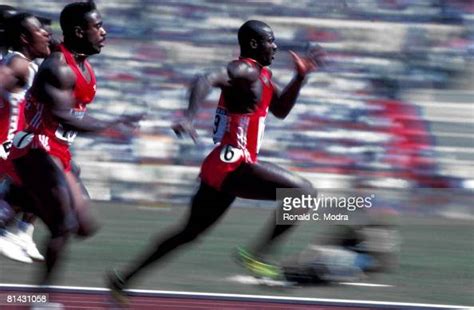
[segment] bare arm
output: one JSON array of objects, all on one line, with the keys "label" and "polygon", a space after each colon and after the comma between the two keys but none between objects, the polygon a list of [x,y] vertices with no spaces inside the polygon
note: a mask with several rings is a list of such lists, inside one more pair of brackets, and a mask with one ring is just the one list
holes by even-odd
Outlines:
[{"label": "bare arm", "polygon": [[7,65],[0,65],[0,82],[2,93],[5,92],[14,93],[20,91],[27,82],[29,71],[28,64],[29,66],[29,61],[19,56],[14,56],[11,60]]},{"label": "bare arm", "polygon": [[317,49],[309,52],[309,54],[305,57],[301,57],[294,52],[290,51],[295,67],[296,73],[294,77],[281,93],[275,87],[275,90],[270,107],[270,111],[278,118],[283,119],[290,113],[295,104],[301,88],[304,84],[307,75],[319,65],[323,63],[321,58],[324,56],[323,50],[318,46]]},{"label": "bare arm", "polygon": [[[185,113],[186,116],[191,122],[198,110],[199,106],[209,94],[212,88],[212,87],[225,88],[231,88],[241,97],[256,97],[259,95],[254,92],[254,85],[259,76],[259,72],[252,66],[240,61],[232,61],[227,67],[215,72],[208,73],[203,75],[199,75],[194,81],[190,88],[190,92],[188,109]],[[240,98],[239,102],[243,101]]]},{"label": "bare arm", "polygon": [[196,77],[190,87],[189,92],[189,98],[188,107],[185,112],[185,116],[188,120],[192,122],[198,110],[200,105],[211,92],[212,87],[223,87],[227,85],[228,81],[228,76],[225,70],[221,68],[221,70],[214,72],[209,73],[196,76]]},{"label": "bare arm", "polygon": [[72,71],[63,61],[61,53],[55,53],[43,63],[36,77],[32,90],[37,99],[43,103],[48,104],[51,112],[66,129],[82,132],[94,132],[101,131],[122,122],[124,120],[117,120],[106,122],[95,118],[87,114],[81,119],[75,117],[72,113],[75,101],[73,96],[76,79],[75,75]]},{"label": "bare arm", "polygon": [[213,87],[219,87],[221,88],[226,86],[228,82],[228,76],[225,69],[223,69],[218,71],[205,74],[197,75],[193,81],[189,89],[189,97],[188,106],[184,113],[184,119],[179,121],[172,126],[173,131],[179,138],[185,134],[189,134],[196,143],[197,134],[192,124],[195,116],[204,100],[210,93]]}]

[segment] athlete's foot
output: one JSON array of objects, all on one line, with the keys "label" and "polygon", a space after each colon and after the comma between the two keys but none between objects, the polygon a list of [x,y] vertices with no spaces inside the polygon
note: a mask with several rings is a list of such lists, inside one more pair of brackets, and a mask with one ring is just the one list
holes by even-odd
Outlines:
[{"label": "athlete's foot", "polygon": [[107,280],[106,278],[108,288],[110,289],[111,295],[114,301],[121,305],[128,305],[129,301],[128,297],[124,291],[125,287],[125,282],[117,270],[113,270],[107,274]]},{"label": "athlete's foot", "polygon": [[26,263],[32,263],[33,261],[23,248],[16,243],[12,241],[12,239],[8,236],[0,236],[0,254],[1,254],[8,258],[19,262]]},{"label": "athlete's foot", "polygon": [[22,232],[18,231],[14,236],[14,240],[17,245],[23,248],[23,249],[32,260],[37,261],[44,261],[44,257],[39,251],[35,243],[32,238],[32,236],[25,232]]},{"label": "athlete's foot", "polygon": [[235,255],[237,262],[249,271],[253,276],[260,278],[268,278],[276,280],[283,278],[283,273],[280,267],[276,265],[266,262],[256,256],[243,247],[237,247]]}]

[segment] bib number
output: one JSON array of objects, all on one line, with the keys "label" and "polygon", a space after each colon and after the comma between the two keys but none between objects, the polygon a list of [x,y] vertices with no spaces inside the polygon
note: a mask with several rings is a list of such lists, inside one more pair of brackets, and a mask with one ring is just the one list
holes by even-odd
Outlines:
[{"label": "bib number", "polygon": [[220,153],[220,157],[221,161],[228,163],[233,163],[238,161],[243,156],[243,152],[241,149],[235,148],[230,145],[225,145],[222,149]]},{"label": "bib number", "polygon": [[213,135],[213,139],[214,143],[219,143],[222,139],[226,131],[228,120],[227,114],[226,110],[221,108],[217,108],[214,120]]},{"label": "bib number", "polygon": [[6,160],[8,156],[11,149],[12,143],[11,141],[7,141],[0,145],[0,158],[4,159]]},{"label": "bib number", "polygon": [[33,140],[34,139],[34,135],[35,134],[22,131],[18,132],[17,132],[13,140],[13,145],[18,149],[23,149],[27,147]]},{"label": "bib number", "polygon": [[60,140],[69,144],[72,144],[75,139],[77,135],[77,132],[73,130],[65,130],[61,124],[60,123],[55,133],[56,138]]}]

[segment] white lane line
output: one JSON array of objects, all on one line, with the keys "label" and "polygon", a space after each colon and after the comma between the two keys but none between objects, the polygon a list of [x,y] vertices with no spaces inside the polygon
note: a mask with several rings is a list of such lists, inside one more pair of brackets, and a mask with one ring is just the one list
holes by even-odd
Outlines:
[{"label": "white lane line", "polygon": [[393,285],[383,284],[372,283],[354,282],[342,282],[338,284],[352,286],[370,287],[394,287]]},{"label": "white lane line", "polygon": [[[299,297],[293,297],[269,295],[230,294],[222,293],[193,292],[179,291],[147,290],[140,290],[133,289],[125,291],[137,294],[143,294],[154,295],[157,297],[161,297],[165,296],[169,297],[208,298],[218,298],[237,299],[249,301],[285,302],[321,303],[338,303],[342,305],[362,305],[385,306],[412,307],[422,307],[446,309],[474,309],[472,306],[449,305],[437,304],[416,303],[396,302],[365,300],[335,299]],[[62,286],[41,286],[45,288],[67,291],[100,292],[105,292],[110,291],[106,288],[90,287]],[[12,284],[0,284],[0,288],[9,289],[36,289],[41,287],[36,285]]]},{"label": "white lane line", "polygon": [[243,284],[254,285],[261,285],[263,284],[269,286],[289,286],[293,284],[291,282],[274,280],[268,279],[259,279],[252,276],[244,275],[237,275],[226,278],[227,281],[235,282]]}]

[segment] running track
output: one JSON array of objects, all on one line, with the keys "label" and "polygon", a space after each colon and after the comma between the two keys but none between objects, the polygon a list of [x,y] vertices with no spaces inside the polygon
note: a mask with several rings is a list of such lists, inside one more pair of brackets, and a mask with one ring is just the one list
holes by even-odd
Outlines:
[{"label": "running track", "polygon": [[[239,309],[288,310],[286,309],[337,310],[397,309],[464,309],[468,307],[446,305],[412,304],[368,301],[302,298],[297,298],[277,296],[268,296],[225,294],[160,291],[130,290],[130,304],[127,309],[161,309],[165,310],[188,309],[220,309],[224,310]],[[14,305],[7,304],[6,297],[12,294],[40,294],[47,291],[50,303],[59,303],[63,305],[63,309],[121,309],[119,305],[113,303],[106,289],[100,288],[66,287],[54,286],[40,289],[34,286],[26,285],[14,285],[0,284],[0,309],[4,310],[15,309],[31,309],[29,305],[18,304]],[[38,309],[47,309],[43,307]]]}]

